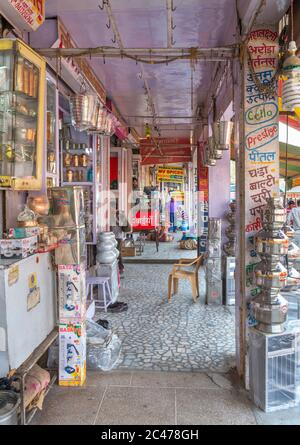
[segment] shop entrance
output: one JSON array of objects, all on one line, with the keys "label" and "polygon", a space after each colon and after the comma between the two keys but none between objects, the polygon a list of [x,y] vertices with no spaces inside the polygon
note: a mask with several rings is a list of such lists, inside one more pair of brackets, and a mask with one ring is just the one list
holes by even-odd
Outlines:
[{"label": "shop entrance", "polygon": [[[198,171],[190,165],[189,169],[183,164],[143,166],[140,170],[136,168],[132,183],[133,199],[131,227],[123,232],[123,247],[121,251],[123,269],[120,293],[118,301],[126,304],[126,309],[114,310],[105,314],[96,312],[95,319],[105,318],[117,334],[122,342],[121,356],[116,368],[126,370],[183,371],[199,371],[228,372],[235,364],[235,325],[234,306],[206,304],[206,274],[203,260],[198,272],[199,288],[199,296],[194,303],[192,286],[189,280],[183,279],[178,281],[178,291],[168,302],[168,278],[174,267],[183,259],[187,265],[183,270],[192,271],[194,266],[188,266],[198,257],[197,234],[198,220],[197,216],[196,187],[197,183],[195,175]],[[114,152],[111,156],[111,187],[118,183],[118,196],[120,196],[120,178],[116,181],[118,160]],[[175,171],[179,177],[173,183],[170,177]],[[123,204],[118,201],[118,212]],[[157,234],[159,238],[158,250],[156,245]]]}]

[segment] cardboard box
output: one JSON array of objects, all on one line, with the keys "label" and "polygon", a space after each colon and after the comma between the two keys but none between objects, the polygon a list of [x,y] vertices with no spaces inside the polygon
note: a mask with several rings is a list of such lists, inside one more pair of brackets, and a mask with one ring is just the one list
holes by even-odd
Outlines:
[{"label": "cardboard box", "polygon": [[16,228],[10,228],[8,232],[9,236],[10,237],[16,239],[20,239],[33,236],[39,236],[40,234],[40,227],[18,227]]},{"label": "cardboard box", "polygon": [[129,247],[122,246],[121,251],[121,255],[124,257],[131,257],[136,256],[136,247],[131,246]]},{"label": "cardboard box", "polygon": [[35,253],[37,249],[37,235],[19,239],[0,239],[0,254],[2,258],[25,258]]},{"label": "cardboard box", "polygon": [[86,312],[86,276],[85,267],[82,265],[58,265],[58,287],[59,309],[59,315],[60,319],[68,318],[75,319],[84,319]]},{"label": "cardboard box", "polygon": [[68,322],[68,320],[61,320],[59,327],[59,386],[81,386],[84,384],[86,377],[86,329],[85,322],[80,320],[76,321]]}]

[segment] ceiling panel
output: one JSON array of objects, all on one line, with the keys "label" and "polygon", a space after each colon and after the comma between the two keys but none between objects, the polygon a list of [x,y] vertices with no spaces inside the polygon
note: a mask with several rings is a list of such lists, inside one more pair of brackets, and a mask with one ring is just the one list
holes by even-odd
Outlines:
[{"label": "ceiling panel", "polygon": [[[154,65],[144,64],[143,74],[146,78],[157,115],[167,116],[191,116],[195,111],[197,102],[204,100],[210,85],[213,64],[208,62],[198,62],[194,72],[194,98],[193,111],[191,105],[191,70],[188,61],[178,61],[167,65]],[[190,47],[194,46],[211,47],[234,43],[234,16],[235,0],[173,0],[176,9],[173,13],[175,47]],[[166,0],[110,0],[111,7],[124,47],[167,47],[167,17]],[[100,0],[52,0],[46,3],[46,13],[48,17],[59,16],[62,20],[79,47],[116,46],[112,43],[113,33],[106,25],[108,21],[106,12],[99,9]],[[105,87],[108,93],[124,116],[149,115],[141,77],[142,67],[133,61],[117,59],[107,59],[104,64],[102,58],[91,60],[92,66]],[[176,135],[189,135],[187,128],[177,125],[172,129],[162,131],[165,136],[176,132]],[[138,129],[143,131],[143,120]],[[185,123],[181,121],[176,124]],[[167,127],[161,125],[162,129]]]}]

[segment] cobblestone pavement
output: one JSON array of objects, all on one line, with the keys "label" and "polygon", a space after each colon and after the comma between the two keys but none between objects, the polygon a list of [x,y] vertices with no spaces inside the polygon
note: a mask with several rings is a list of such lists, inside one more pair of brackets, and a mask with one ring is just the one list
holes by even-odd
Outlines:
[{"label": "cobblestone pavement", "polygon": [[154,241],[145,241],[144,251],[141,256],[129,257],[124,258],[125,262],[135,261],[138,259],[156,259],[162,260],[168,259],[170,260],[182,258],[193,258],[197,257],[197,250],[187,250],[179,248],[179,242],[182,237],[182,232],[178,232],[174,234],[174,240],[171,242],[159,242],[159,252],[156,251],[156,245]]},{"label": "cobblestone pavement", "polygon": [[[122,351],[118,369],[134,369],[172,371],[207,371],[226,372],[234,365],[235,347],[234,320],[233,311],[223,306],[205,306],[200,303],[201,299],[195,304],[192,299],[190,285],[184,281],[179,283],[179,293],[173,297],[171,303],[167,303],[167,278],[172,266],[168,265],[138,264],[126,264],[125,271],[125,278],[122,282],[121,294],[118,301],[128,302],[128,311],[119,314],[103,313],[96,313],[96,318],[108,319],[122,341]],[[200,278],[201,293],[205,292],[204,285],[204,272],[200,271]]]}]

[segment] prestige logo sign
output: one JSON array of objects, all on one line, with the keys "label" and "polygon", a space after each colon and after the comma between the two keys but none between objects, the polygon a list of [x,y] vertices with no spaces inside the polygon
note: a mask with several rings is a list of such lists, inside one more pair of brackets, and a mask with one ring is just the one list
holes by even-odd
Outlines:
[{"label": "prestige logo sign", "polygon": [[247,150],[257,149],[262,147],[268,144],[278,137],[278,124],[273,124],[262,127],[249,133],[246,137],[246,146]]}]

